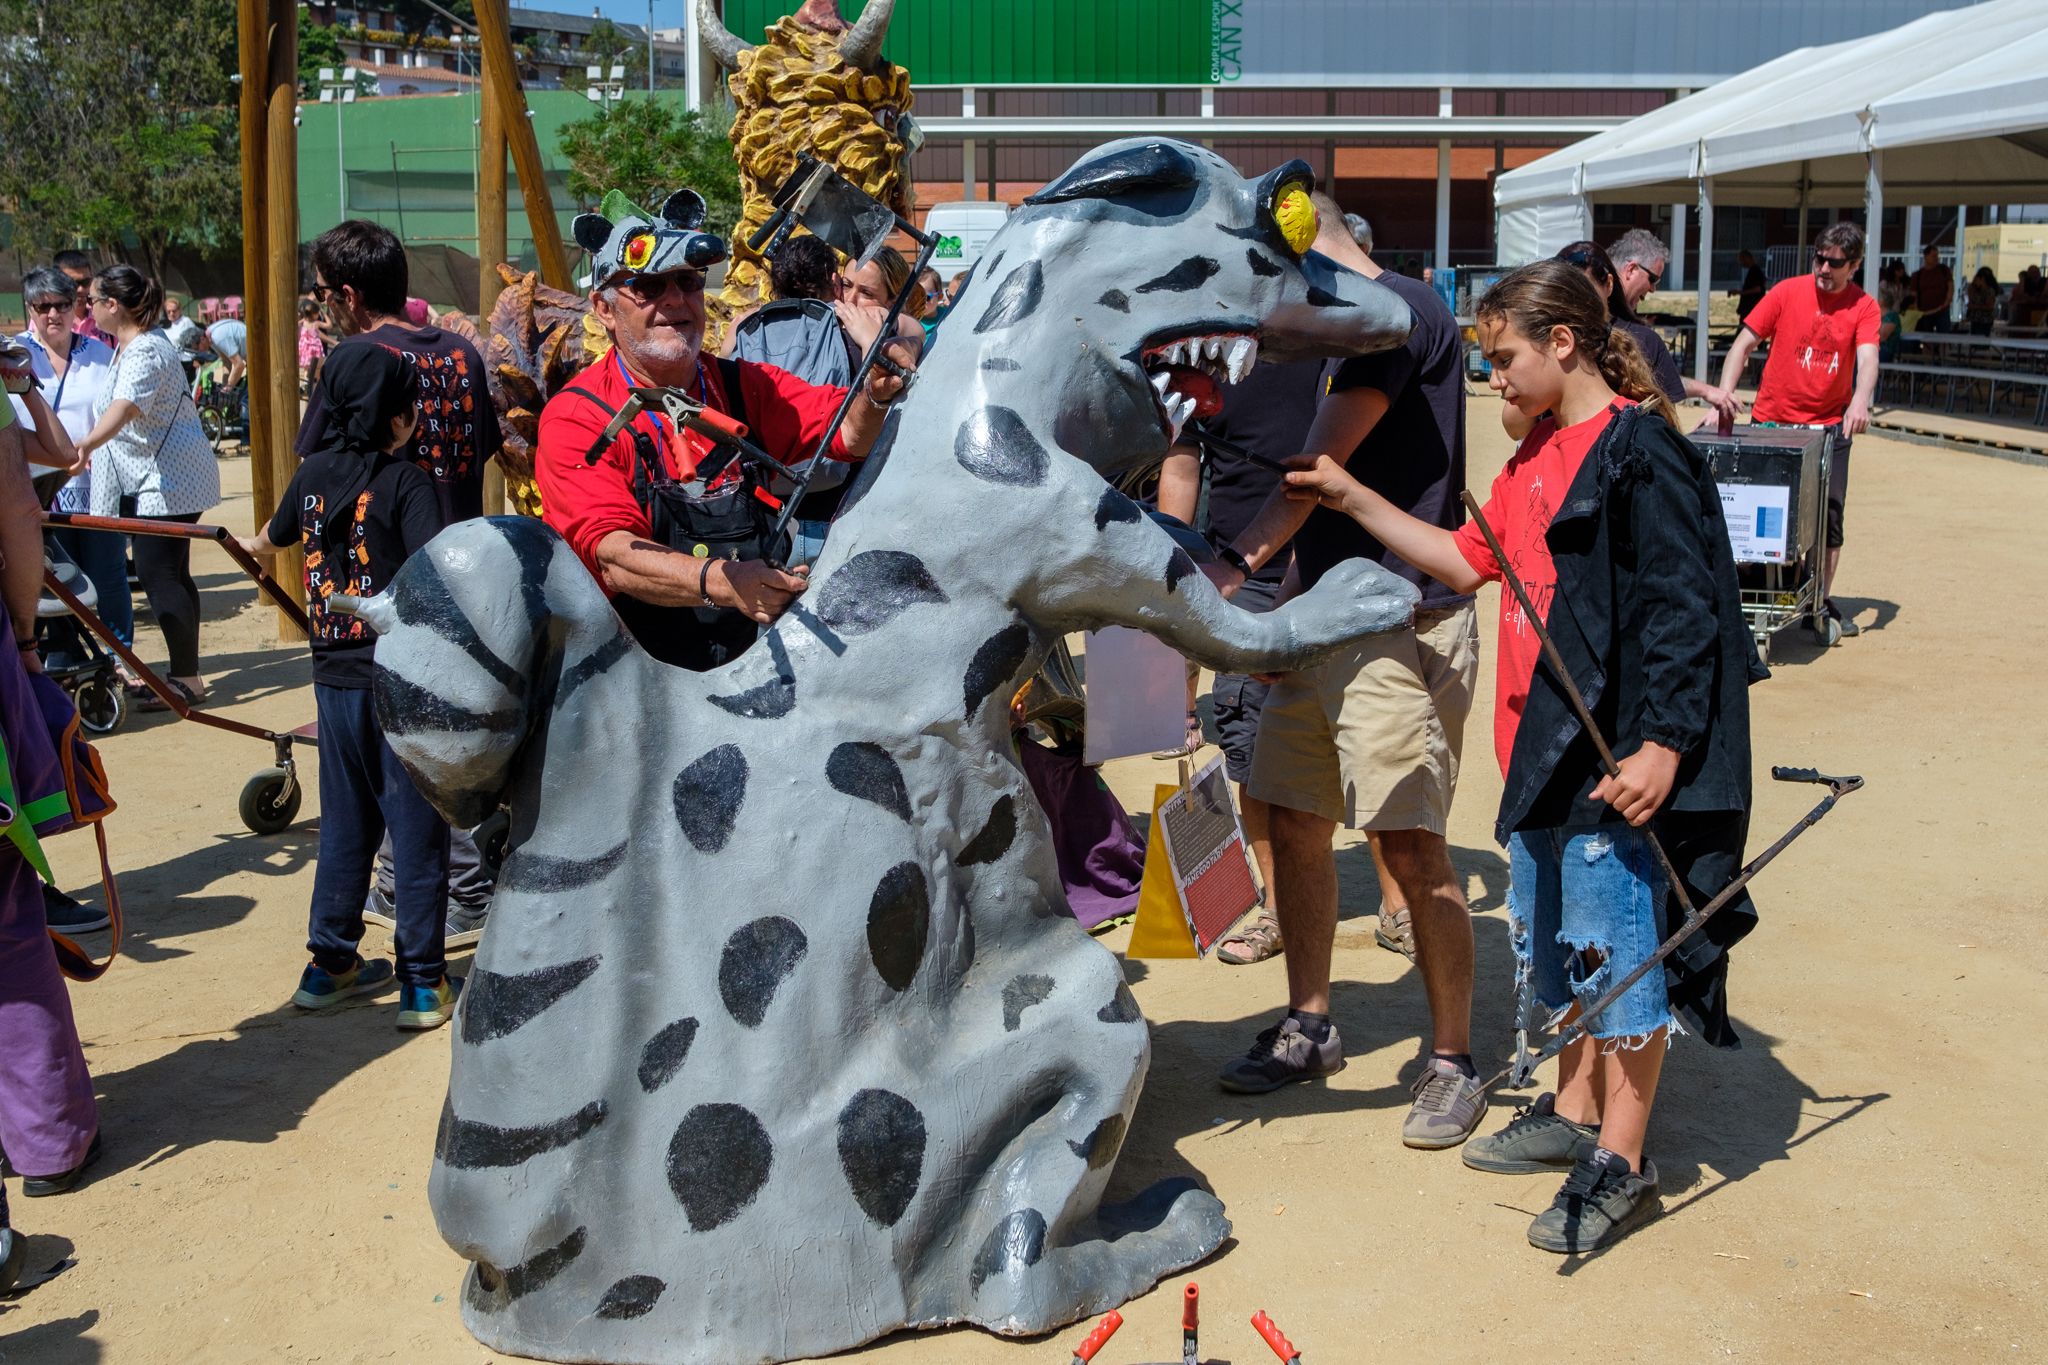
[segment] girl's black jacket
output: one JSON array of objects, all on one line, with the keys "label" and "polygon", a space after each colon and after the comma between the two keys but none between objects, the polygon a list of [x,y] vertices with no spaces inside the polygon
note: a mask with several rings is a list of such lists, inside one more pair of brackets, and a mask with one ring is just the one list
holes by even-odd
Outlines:
[{"label": "girl's black jacket", "polygon": [[[1621,406],[1588,454],[1545,536],[1556,568],[1556,591],[1545,623],[1561,657],[1619,759],[1654,741],[1682,754],[1671,796],[1652,823],[1697,905],[1703,905],[1739,872],[1752,792],[1747,686],[1767,677],[1740,605],[1736,571],[1716,487],[1705,457],[1659,415]],[[1547,661],[1536,668],[1513,747],[1495,833],[1503,843],[1516,831],[1621,821],[1611,806],[1588,799],[1601,776],[1596,753]],[[1726,949],[1754,927],[1756,908],[1746,895],[1731,903],[1665,962],[1671,1003],[1690,1030],[1717,1046],[1737,1045],[1725,1014]],[[1685,910],[1666,895],[1661,914],[1667,936],[1684,918]]]}]

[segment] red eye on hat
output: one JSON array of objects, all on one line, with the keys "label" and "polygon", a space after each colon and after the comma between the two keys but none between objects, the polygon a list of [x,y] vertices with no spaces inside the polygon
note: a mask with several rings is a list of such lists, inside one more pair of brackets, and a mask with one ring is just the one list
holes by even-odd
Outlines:
[{"label": "red eye on hat", "polygon": [[642,232],[631,237],[626,244],[623,255],[623,261],[628,269],[639,270],[648,264],[654,252],[655,238],[653,234]]}]

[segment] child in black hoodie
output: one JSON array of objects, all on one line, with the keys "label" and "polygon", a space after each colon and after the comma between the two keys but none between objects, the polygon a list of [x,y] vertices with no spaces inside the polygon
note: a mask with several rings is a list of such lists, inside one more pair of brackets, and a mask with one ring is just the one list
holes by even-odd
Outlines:
[{"label": "child in black hoodie", "polygon": [[320,845],[311,907],[307,965],[291,1003],[313,1011],[386,986],[395,973],[389,960],[365,960],[356,949],[365,931],[362,911],[377,849],[388,827],[396,864],[396,972],[401,988],[398,1028],[425,1031],[447,1022],[456,995],[445,969],[444,938],[449,829],[418,791],[386,742],[375,714],[372,689],[374,637],[360,618],[329,611],[328,600],[338,592],[365,597],[381,592],[407,558],[442,529],[442,514],[429,476],[395,452],[407,444],[417,423],[418,379],[406,360],[380,345],[358,344],[337,348],[319,379],[330,418],[328,443],[303,460],[264,535],[241,540],[248,552],[269,557],[292,543],[302,546],[319,739]]}]

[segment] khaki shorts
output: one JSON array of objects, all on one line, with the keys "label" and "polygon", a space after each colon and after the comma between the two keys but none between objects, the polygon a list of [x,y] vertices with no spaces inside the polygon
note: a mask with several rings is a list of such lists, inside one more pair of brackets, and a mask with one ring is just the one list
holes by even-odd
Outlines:
[{"label": "khaki shorts", "polygon": [[1479,648],[1474,604],[1417,613],[1413,629],[1370,637],[1313,669],[1286,674],[1272,687],[1263,708],[1247,791],[1257,799],[1365,830],[1420,830],[1445,835],[1477,673]]}]

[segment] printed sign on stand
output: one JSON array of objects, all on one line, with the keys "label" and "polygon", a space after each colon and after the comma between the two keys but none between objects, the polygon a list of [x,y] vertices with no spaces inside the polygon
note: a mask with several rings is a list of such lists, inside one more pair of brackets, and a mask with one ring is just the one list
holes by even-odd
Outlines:
[{"label": "printed sign on stand", "polygon": [[1163,841],[1180,907],[1198,952],[1204,956],[1258,901],[1258,892],[1221,757],[1211,761],[1187,784],[1157,806],[1152,833]]},{"label": "printed sign on stand", "polygon": [[1734,558],[1737,562],[1781,564],[1787,562],[1788,524],[1791,490],[1784,486],[1723,482],[1718,487]]}]

